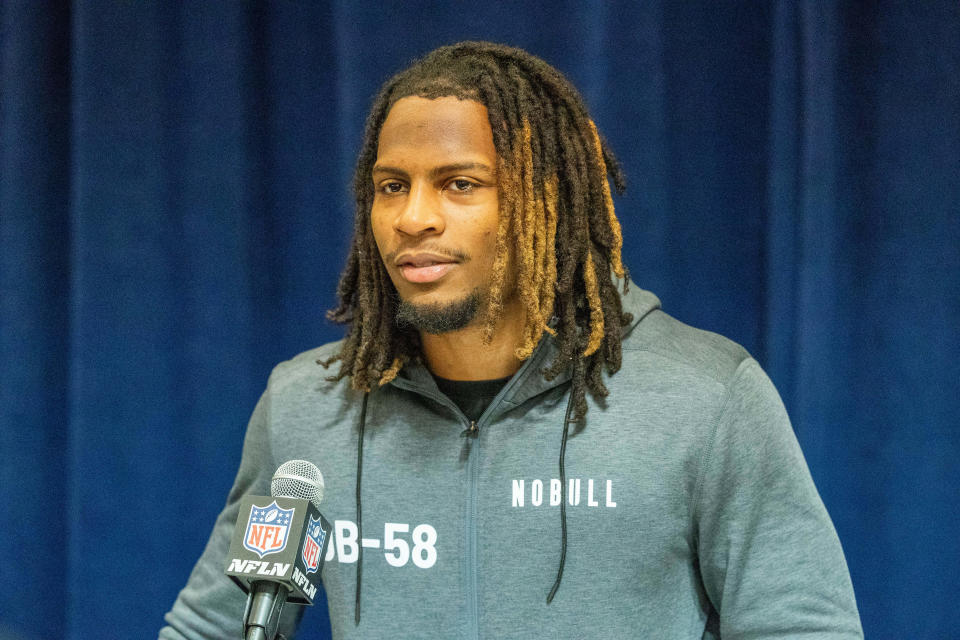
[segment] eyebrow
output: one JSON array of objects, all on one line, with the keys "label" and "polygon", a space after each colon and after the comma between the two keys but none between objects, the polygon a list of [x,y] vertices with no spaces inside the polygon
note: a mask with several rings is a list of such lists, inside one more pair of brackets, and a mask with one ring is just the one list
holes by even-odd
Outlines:
[{"label": "eyebrow", "polygon": [[[485,171],[492,174],[494,170],[486,164],[474,162],[467,162],[465,163],[456,163],[439,166],[430,170],[429,175],[432,179],[438,177],[439,175],[461,171],[467,171],[478,170]],[[388,173],[408,178],[409,174],[401,168],[383,165],[378,165],[373,166],[372,173]]]}]

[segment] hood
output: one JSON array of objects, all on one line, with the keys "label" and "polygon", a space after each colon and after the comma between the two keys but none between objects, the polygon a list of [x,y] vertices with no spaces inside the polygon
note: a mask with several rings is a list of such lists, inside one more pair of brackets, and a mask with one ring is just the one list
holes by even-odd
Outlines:
[{"label": "hood", "polygon": [[[620,293],[624,312],[632,314],[632,321],[623,328],[622,335],[624,340],[650,312],[661,309],[661,303],[658,297],[651,292],[637,287],[633,282],[629,281],[627,294]],[[616,280],[618,284],[618,291],[622,291],[622,281]]]}]

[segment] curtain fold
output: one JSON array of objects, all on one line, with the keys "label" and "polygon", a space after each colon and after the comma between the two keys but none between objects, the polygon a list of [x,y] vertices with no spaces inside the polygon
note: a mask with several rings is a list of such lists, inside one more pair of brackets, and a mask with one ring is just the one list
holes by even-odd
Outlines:
[{"label": "curtain fold", "polygon": [[38,637],[57,637],[67,624],[63,608],[53,607],[37,620],[37,593],[49,602],[67,602],[67,590],[63,581],[52,577],[65,575],[70,527],[64,516],[68,513],[71,478],[69,415],[71,352],[69,299],[72,226],[69,217],[70,187],[70,13],[48,13],[39,4],[0,4],[0,294],[0,512],[5,520],[0,529],[0,544],[15,560],[0,563],[0,635],[6,629],[29,629]]},{"label": "curtain fold", "polygon": [[[624,232],[624,257],[637,284],[658,294],[671,315],[739,341],[761,361],[780,391],[847,554],[867,638],[948,638],[960,624],[951,596],[960,587],[958,435],[960,346],[960,4],[945,1],[913,4],[581,2],[368,4],[343,2],[250,4],[77,2],[51,5],[16,0],[0,3],[0,449],[0,542],[15,558],[0,567],[0,633],[25,638],[151,637],[190,571],[233,479],[245,424],[273,364],[343,334],[325,321],[352,230],[350,182],[368,105],[380,83],[420,53],[460,39],[488,39],[525,47],[565,72],[581,90],[627,173],[629,190],[617,203]],[[305,615],[303,638],[330,637],[326,612],[319,605]]]}]

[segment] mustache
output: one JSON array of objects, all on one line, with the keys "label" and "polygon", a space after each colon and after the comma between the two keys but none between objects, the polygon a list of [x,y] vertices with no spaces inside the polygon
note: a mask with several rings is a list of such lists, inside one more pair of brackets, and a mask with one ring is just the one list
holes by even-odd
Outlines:
[{"label": "mustache", "polygon": [[398,256],[402,253],[408,252],[417,253],[430,253],[459,262],[464,263],[471,260],[470,254],[460,250],[444,247],[438,244],[431,243],[415,246],[402,246],[382,257],[386,264],[393,264]]}]

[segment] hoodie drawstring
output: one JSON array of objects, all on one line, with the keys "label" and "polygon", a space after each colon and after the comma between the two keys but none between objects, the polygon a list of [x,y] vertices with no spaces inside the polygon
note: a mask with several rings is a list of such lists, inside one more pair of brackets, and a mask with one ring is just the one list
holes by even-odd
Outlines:
[{"label": "hoodie drawstring", "polygon": [[362,561],[363,555],[361,505],[361,484],[363,453],[363,444],[366,414],[369,392],[364,392],[360,412],[358,439],[358,445],[355,498],[356,502],[356,520],[358,532],[358,539],[361,543],[358,547],[358,553],[356,577],[355,608],[355,626],[359,626],[360,618],[361,584],[362,578]]},{"label": "hoodie drawstring", "polygon": [[547,604],[551,603],[560,585],[564,569],[567,543],[567,526],[565,509],[567,488],[565,474],[565,452],[573,403],[573,391],[571,387],[564,420],[559,462],[559,470],[561,486],[561,555],[556,579],[546,599]]}]

